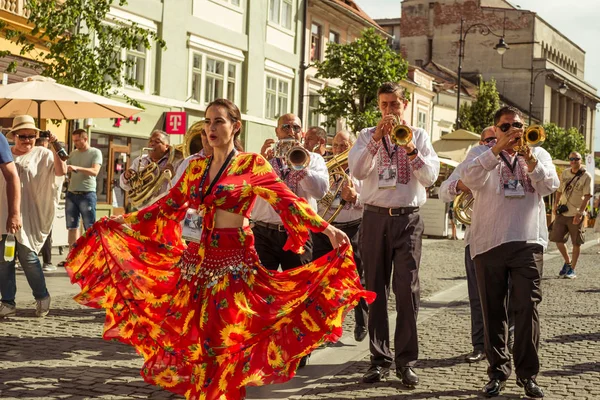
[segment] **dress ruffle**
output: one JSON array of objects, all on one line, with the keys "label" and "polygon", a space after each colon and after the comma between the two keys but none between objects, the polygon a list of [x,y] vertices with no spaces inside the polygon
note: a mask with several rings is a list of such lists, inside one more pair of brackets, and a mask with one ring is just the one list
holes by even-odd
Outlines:
[{"label": "dress ruffle", "polygon": [[197,252],[195,245],[186,248],[179,244],[160,243],[112,220],[104,219],[97,222],[77,243],[68,258],[67,268],[72,282],[80,284],[82,291],[74,299],[84,305],[107,310],[103,338],[117,340],[135,347],[145,360],[141,374],[146,381],[192,399],[241,399],[245,394],[245,386],[284,382],[293,377],[300,359],[325,341],[334,342],[342,336],[342,322],[346,314],[363,296],[371,303],[376,295],[363,289],[358,278],[350,246],[346,245],[307,265],[280,273],[266,270],[259,262],[250,228],[213,229],[202,262],[195,271],[188,268]]}]

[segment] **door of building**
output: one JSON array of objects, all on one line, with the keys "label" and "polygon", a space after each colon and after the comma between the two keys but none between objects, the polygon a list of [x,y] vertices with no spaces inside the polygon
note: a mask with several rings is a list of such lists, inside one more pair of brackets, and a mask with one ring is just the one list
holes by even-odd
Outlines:
[{"label": "door of building", "polygon": [[110,148],[108,164],[109,165],[108,174],[108,178],[110,189],[108,195],[108,203],[112,205],[112,214],[117,215],[124,214],[127,202],[127,192],[121,188],[119,183],[121,175],[129,168],[130,162],[130,145],[124,146],[111,143]]}]

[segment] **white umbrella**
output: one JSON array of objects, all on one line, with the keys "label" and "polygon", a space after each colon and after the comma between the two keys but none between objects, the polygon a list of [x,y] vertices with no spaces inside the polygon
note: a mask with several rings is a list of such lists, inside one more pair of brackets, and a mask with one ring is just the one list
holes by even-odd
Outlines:
[{"label": "white umbrella", "polygon": [[38,118],[38,124],[41,118],[46,119],[67,120],[87,118],[126,118],[141,111],[139,108],[79,89],[56,83],[54,79],[40,76],[32,76],[19,83],[15,83],[0,87],[0,117],[14,117],[18,115],[28,115]]}]

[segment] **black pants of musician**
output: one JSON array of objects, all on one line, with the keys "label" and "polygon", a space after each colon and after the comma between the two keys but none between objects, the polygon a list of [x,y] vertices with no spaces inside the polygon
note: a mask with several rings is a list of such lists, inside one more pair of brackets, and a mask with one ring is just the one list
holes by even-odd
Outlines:
[{"label": "black pants of musician", "polygon": [[481,302],[479,294],[476,274],[475,269],[475,264],[470,255],[470,246],[465,246],[465,261],[466,275],[467,279],[471,321],[471,338],[473,349],[474,350],[484,351],[484,325]]},{"label": "black pants of musician", "polygon": [[542,299],[541,282],[543,271],[543,249],[541,245],[522,242],[510,242],[498,246],[474,258],[478,285],[483,310],[486,355],[489,363],[488,372],[490,379],[507,380],[511,373],[511,364],[506,343],[508,335],[508,319],[509,277],[511,287],[510,298],[514,315],[514,349],[513,354],[516,373],[519,378],[535,378],[539,371],[539,357],[538,353],[540,332],[539,314],[537,308]]},{"label": "black pants of musician", "polygon": [[255,239],[255,247],[261,262],[267,269],[277,271],[280,265],[283,271],[291,269],[309,263],[312,259],[313,245],[311,237],[304,246],[305,250],[303,254],[298,254],[291,251],[284,251],[283,248],[287,240],[288,236],[287,232],[273,229],[261,226],[255,225],[252,229]]},{"label": "black pants of musician", "polygon": [[43,264],[52,264],[52,232],[51,230],[40,252],[43,260]]},{"label": "black pants of musician", "polygon": [[[343,231],[350,239],[354,254],[354,257],[357,268],[357,272],[361,280],[361,284],[365,287],[364,275],[362,263],[359,246],[360,230],[360,220],[355,223],[341,224],[332,223],[333,225]],[[313,251],[313,260],[322,257],[333,249],[331,242],[327,236],[321,233],[317,234],[313,234],[313,242],[314,246]],[[368,305],[364,299],[361,299],[355,309],[355,322],[357,327],[367,327],[368,309]]]},{"label": "black pants of musician", "polygon": [[[364,210],[361,228],[361,250],[366,282],[366,289],[375,292],[377,296],[374,302],[369,305],[368,326],[370,342],[371,364],[388,367],[395,361],[396,367],[415,366],[418,356],[417,316],[420,302],[419,269],[424,225],[419,213],[413,213],[396,216]],[[394,337],[395,356],[390,351],[388,308],[390,282],[395,295],[397,316]]]}]

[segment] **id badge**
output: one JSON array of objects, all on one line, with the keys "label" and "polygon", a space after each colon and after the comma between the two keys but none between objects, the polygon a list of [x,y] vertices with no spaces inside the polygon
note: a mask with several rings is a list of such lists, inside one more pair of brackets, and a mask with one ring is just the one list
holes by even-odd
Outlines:
[{"label": "id badge", "polygon": [[524,187],[522,185],[520,181],[515,179],[510,179],[504,186],[504,193],[505,197],[510,198],[517,198],[524,197],[525,195]]},{"label": "id badge", "polygon": [[390,166],[384,168],[379,174],[379,179],[378,188],[382,190],[391,189],[395,189],[397,181],[397,166]]},{"label": "id badge", "polygon": [[191,242],[200,243],[202,232],[203,215],[203,211],[199,212],[194,209],[188,209],[185,218],[183,222],[182,231],[182,238],[186,240]]}]

